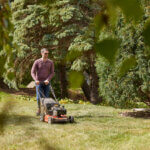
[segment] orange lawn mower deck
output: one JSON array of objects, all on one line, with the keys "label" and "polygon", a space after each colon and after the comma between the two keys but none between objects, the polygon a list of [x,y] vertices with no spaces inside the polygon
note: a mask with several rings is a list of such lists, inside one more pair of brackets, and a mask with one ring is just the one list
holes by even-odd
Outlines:
[{"label": "orange lawn mower deck", "polygon": [[74,121],[74,117],[72,116],[67,116],[67,111],[64,106],[61,106],[56,98],[55,94],[51,86],[50,87],[51,91],[55,100],[52,98],[46,98],[42,92],[40,91],[43,96],[43,98],[40,97],[40,104],[41,108],[40,121],[46,122],[50,124],[57,123],[73,123]]},{"label": "orange lawn mower deck", "polygon": [[74,121],[73,117],[71,116],[67,117],[66,115],[61,115],[60,117],[56,116],[46,115],[45,114],[44,121],[50,124],[57,123],[73,123]]}]

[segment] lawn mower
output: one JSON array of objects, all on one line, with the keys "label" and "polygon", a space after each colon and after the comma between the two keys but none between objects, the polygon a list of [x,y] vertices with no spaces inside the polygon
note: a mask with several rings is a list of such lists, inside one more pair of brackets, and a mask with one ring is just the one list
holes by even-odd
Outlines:
[{"label": "lawn mower", "polygon": [[42,91],[39,90],[38,94],[39,92],[40,94],[41,92],[42,98],[39,93],[41,111],[40,117],[40,121],[47,122],[50,124],[57,123],[73,123],[74,121],[74,117],[72,116],[67,116],[67,111],[64,106],[61,106],[58,101],[56,97],[53,89],[51,85],[50,84],[50,89],[54,98],[55,99],[51,98],[46,98]]}]

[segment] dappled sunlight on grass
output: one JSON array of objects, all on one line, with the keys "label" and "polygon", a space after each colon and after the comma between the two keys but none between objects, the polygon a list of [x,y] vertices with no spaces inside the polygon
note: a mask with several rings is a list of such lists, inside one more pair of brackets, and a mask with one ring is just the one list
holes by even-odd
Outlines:
[{"label": "dappled sunlight on grass", "polygon": [[[139,119],[127,117],[121,117],[118,113],[122,112],[125,110],[116,109],[111,107],[107,107],[89,104],[65,104],[69,115],[75,116],[75,124],[55,124],[51,125],[39,121],[39,117],[35,116],[37,105],[35,101],[28,101],[16,98],[14,107],[12,108],[7,115],[7,121],[5,122],[5,126],[3,134],[0,138],[1,149],[10,150],[27,150],[25,149],[34,150],[50,150],[48,149],[55,150],[78,150],[86,150],[100,150],[98,149],[107,150],[109,149],[114,150],[120,149],[127,150],[125,149],[132,150],[134,149],[139,150],[144,147],[144,150],[148,150],[150,144],[149,140],[150,134],[150,119]],[[5,102],[4,100],[0,102],[0,108],[3,108]],[[10,95],[7,97],[11,97]]]}]

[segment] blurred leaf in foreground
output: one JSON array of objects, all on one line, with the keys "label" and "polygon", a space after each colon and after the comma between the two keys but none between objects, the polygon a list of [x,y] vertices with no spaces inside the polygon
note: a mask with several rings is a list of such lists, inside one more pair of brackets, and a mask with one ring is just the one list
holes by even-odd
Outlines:
[{"label": "blurred leaf in foreground", "polygon": [[124,76],[129,70],[136,66],[137,63],[135,58],[136,57],[132,56],[128,58],[123,61],[121,66],[119,70],[119,73],[118,73],[120,77]]},{"label": "blurred leaf in foreground", "polygon": [[73,50],[72,50],[68,52],[66,57],[66,61],[73,61],[79,57],[83,55],[81,51]]},{"label": "blurred leaf in foreground", "polygon": [[108,25],[108,22],[109,18],[107,14],[102,13],[98,13],[95,17],[94,19],[94,23],[95,29],[96,37],[99,35],[100,31],[104,26],[104,25]]},{"label": "blurred leaf in foreground", "polygon": [[96,52],[100,54],[102,56],[109,61],[110,64],[114,64],[115,59],[117,54],[117,52],[120,46],[120,41],[116,39],[112,39],[109,38],[105,39],[102,41],[95,44],[95,48]]},{"label": "blurred leaf in foreground", "polygon": [[109,0],[108,3],[109,1],[111,5],[112,4],[116,6],[119,6],[121,8],[127,19],[131,19],[130,18],[134,19],[134,21],[138,21],[142,18],[144,11],[139,1],[137,0]]},{"label": "blurred leaf in foreground", "polygon": [[83,82],[84,77],[83,76],[81,72],[73,71],[72,70],[69,74],[69,79],[70,87],[73,88],[80,88]]},{"label": "blurred leaf in foreground", "polygon": [[39,140],[38,143],[38,144],[40,147],[38,148],[45,150],[56,150],[57,149],[58,150],[58,148],[55,147],[57,146],[53,147],[52,147],[47,139],[42,135]]},{"label": "blurred leaf in foreground", "polygon": [[148,20],[145,25],[143,33],[144,39],[145,44],[149,46],[150,46],[150,20]]}]

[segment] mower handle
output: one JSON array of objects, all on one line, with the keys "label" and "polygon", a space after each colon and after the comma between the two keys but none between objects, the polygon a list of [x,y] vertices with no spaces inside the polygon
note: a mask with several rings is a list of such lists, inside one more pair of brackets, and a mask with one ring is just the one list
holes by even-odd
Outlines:
[{"label": "mower handle", "polygon": [[[57,99],[53,89],[49,81],[50,92],[51,91],[53,96],[55,100],[55,101],[59,103]],[[38,89],[38,91],[39,96],[41,95],[39,93],[41,93],[43,97],[45,97],[46,98],[43,92]],[[41,82],[39,83],[41,84],[45,84],[45,82],[43,81]]]}]

